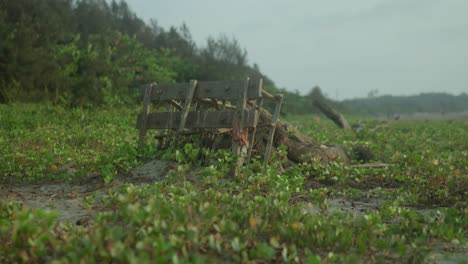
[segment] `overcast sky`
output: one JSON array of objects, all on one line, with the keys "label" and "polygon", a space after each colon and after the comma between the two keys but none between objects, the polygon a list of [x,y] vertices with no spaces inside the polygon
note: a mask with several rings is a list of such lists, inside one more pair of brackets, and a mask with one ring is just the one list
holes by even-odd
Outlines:
[{"label": "overcast sky", "polygon": [[261,70],[280,86],[292,91],[298,90],[304,95],[315,85],[320,85],[324,92],[334,98],[342,99],[367,96],[369,91],[376,89],[382,94],[404,95],[443,91],[455,94],[468,91],[468,0],[281,0],[127,0],[133,11],[146,20],[154,17],[160,26],[167,28],[172,25],[180,26],[184,21],[188,26],[198,46],[203,46],[207,37],[223,34],[235,37],[248,52],[249,64],[258,63]]}]

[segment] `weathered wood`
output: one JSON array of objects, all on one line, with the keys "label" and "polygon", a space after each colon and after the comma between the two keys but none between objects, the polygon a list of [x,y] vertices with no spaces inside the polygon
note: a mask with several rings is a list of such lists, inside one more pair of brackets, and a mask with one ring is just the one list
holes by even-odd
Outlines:
[{"label": "weathered wood", "polygon": [[187,90],[187,94],[185,100],[184,105],[182,110],[180,123],[178,131],[181,132],[184,130],[187,116],[189,111],[192,100],[195,90],[197,83],[197,81],[195,80],[191,80],[189,89]]},{"label": "weathered wood", "polygon": [[245,115],[245,111],[242,110],[246,108],[247,100],[247,95],[249,87],[249,78],[247,78],[243,86],[240,90],[241,94],[238,94],[238,100],[234,118],[233,123],[232,149],[233,154],[236,155],[234,162],[231,167],[229,174],[232,177],[237,175],[238,169],[243,163],[244,161],[243,149],[248,146],[244,146],[245,142],[242,140],[245,135],[246,131],[244,131],[245,126],[244,125]]},{"label": "weathered wood", "polygon": [[268,136],[266,149],[265,151],[264,162],[268,162],[273,144],[273,140],[275,133],[277,125],[276,126],[278,119],[283,99],[283,95],[280,95],[276,97],[277,101],[272,119],[272,123],[273,127],[271,128]]},{"label": "weathered wood", "polygon": [[169,100],[169,103],[179,110],[182,110],[183,108],[183,106],[179,104],[179,103],[174,100]]},{"label": "weathered wood", "polygon": [[[225,110],[223,111],[192,111],[188,112],[185,128],[232,128],[235,112],[231,110]],[[180,112],[154,112],[147,115],[146,129],[175,129],[179,128],[181,117]],[[254,127],[257,122],[257,115],[255,110],[244,110],[244,117],[243,127],[246,128]],[[138,118],[138,123],[137,128],[141,128],[143,124],[143,118],[141,114]]]},{"label": "weathered wood", "polygon": [[316,99],[315,101],[314,99],[314,104],[322,113],[336,124],[336,125],[345,130],[347,130],[351,129],[351,127],[346,119],[341,114],[321,100]]},{"label": "weathered wood", "polygon": [[[236,100],[238,99],[243,88],[246,84],[246,80],[236,80],[234,81],[218,81],[198,82],[196,91],[193,97],[196,98],[212,98],[232,100]],[[162,84],[157,86],[152,93],[152,100],[158,101],[179,100],[184,100],[187,94],[187,90],[191,88],[190,83],[176,83],[172,84]],[[262,80],[260,79],[251,82],[247,82],[249,86],[248,85],[247,97],[254,99],[262,97]]]},{"label": "weathered wood", "polygon": [[[180,133],[188,131],[192,133],[209,129],[226,130],[232,131],[232,151],[238,157],[233,163],[235,176],[237,173],[237,169],[242,165],[245,158],[251,159],[257,129],[261,111],[264,98],[276,100],[278,102],[272,119],[268,122],[269,130],[268,137],[262,137],[263,142],[267,142],[265,160],[268,160],[273,144],[277,122],[282,102],[282,96],[274,96],[263,90],[263,79],[252,80],[246,78],[246,80],[228,81],[197,82],[170,84],[164,84],[153,86],[151,91],[145,90],[145,100],[151,99],[145,103],[146,112],[138,116],[137,126],[142,134],[148,129],[161,129],[159,138],[164,139],[164,143],[168,143],[168,138],[164,135],[164,131],[176,130]],[[149,113],[149,104],[154,100],[158,105],[163,104],[177,108],[180,112],[169,111]],[[194,111],[196,103],[202,103],[217,111]],[[238,101],[234,106],[231,101]]]},{"label": "weathered wood", "polygon": [[140,124],[139,144],[142,146],[145,144],[145,140],[147,129],[147,121],[150,108],[150,103],[151,95],[153,87],[153,84],[151,84],[146,87],[145,91],[143,109],[140,118],[142,120],[137,123]]},{"label": "weathered wood", "polygon": [[244,133],[244,119],[245,115],[243,109],[247,108],[246,107],[247,99],[247,93],[249,86],[249,78],[247,78],[245,84],[244,82],[244,87],[241,88],[241,93],[239,94],[237,107],[236,108],[236,116],[233,122],[237,122],[237,124],[233,124],[234,132],[234,134],[238,134],[233,136],[233,145],[232,149],[234,154],[238,155],[240,154],[243,142],[241,141],[242,133]]},{"label": "weathered wood", "polygon": [[276,97],[272,95],[266,91],[263,90],[262,92],[262,96],[272,100],[276,99],[274,98]]},{"label": "weathered wood", "polygon": [[[169,132],[167,129],[160,129],[159,132],[159,147],[161,148],[165,148],[166,145],[168,140],[169,140],[167,136],[168,136]],[[171,105],[167,104],[166,105],[166,111],[169,112],[171,111]]]},{"label": "weathered wood", "polygon": [[[247,164],[249,164],[251,160],[253,148],[255,140],[255,137],[257,129],[257,125],[255,125],[251,134],[251,136],[249,140],[249,146],[247,160]],[[259,119],[260,115],[260,109],[262,108],[263,104],[263,98],[260,98],[258,101],[258,105],[255,105],[255,102],[252,102],[252,107],[253,105],[254,109],[258,110],[257,113],[257,120]]]},{"label": "weathered wood", "polygon": [[378,162],[374,163],[368,163],[352,165],[349,167],[362,168],[385,168],[393,166],[395,166],[394,164],[390,164]]}]

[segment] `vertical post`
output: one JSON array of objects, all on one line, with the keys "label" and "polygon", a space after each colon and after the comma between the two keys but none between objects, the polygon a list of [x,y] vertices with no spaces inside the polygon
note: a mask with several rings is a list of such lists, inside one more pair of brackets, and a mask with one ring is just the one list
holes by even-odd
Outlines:
[{"label": "vertical post", "polygon": [[[238,134],[237,135],[233,135],[232,144],[232,152],[236,157],[234,162],[230,170],[229,175],[232,177],[237,175],[238,169],[242,164],[243,162],[242,152],[243,144],[242,140],[240,138],[242,135],[244,127],[243,127],[245,111],[247,100],[247,93],[249,85],[249,78],[247,78],[245,83],[240,92],[239,90],[239,97],[236,109],[234,121],[238,123],[233,125],[233,132]],[[235,130],[237,126],[237,132]],[[239,138],[234,138],[236,136]]]},{"label": "vertical post", "polygon": [[[249,141],[248,155],[247,160],[247,164],[249,164],[251,160],[252,153],[254,144],[255,142],[255,138],[257,126],[257,123],[259,119],[262,106],[263,106],[263,96],[258,99],[258,105],[256,105],[256,111],[257,109],[256,118],[256,122],[254,125],[251,137]],[[259,84],[258,82],[259,88],[259,94],[262,95],[263,83],[263,79],[259,79]]]},{"label": "vertical post", "polygon": [[[246,102],[247,92],[249,84],[249,79],[248,77],[244,86],[240,92],[239,95],[238,103],[236,109],[236,113],[238,124],[238,132],[240,135],[243,131],[244,115],[244,111],[246,106]],[[239,155],[241,151],[242,146],[242,142],[239,140],[234,140],[233,138],[233,143],[232,150],[235,155]]]},{"label": "vertical post", "polygon": [[263,105],[263,98],[260,98],[258,101],[258,105],[256,105],[256,111],[257,109],[256,116],[256,122],[253,128],[252,134],[249,141],[249,147],[248,151],[247,164],[249,164],[251,160],[252,153],[254,144],[255,142],[255,138],[258,120],[259,120],[261,109]]},{"label": "vertical post", "polygon": [[196,80],[191,80],[190,82],[189,89],[188,89],[184,105],[182,111],[180,123],[178,131],[179,133],[183,131],[185,127],[186,120],[190,107],[193,97],[197,82]]},{"label": "vertical post", "polygon": [[271,128],[268,136],[266,149],[265,154],[264,161],[266,164],[269,160],[272,147],[273,143],[274,136],[279,115],[283,99],[283,95],[278,95],[274,97],[277,101],[272,119]]},{"label": "vertical post", "polygon": [[153,85],[157,85],[155,84],[150,84],[146,86],[143,100],[144,100],[143,108],[140,121],[140,126],[139,142],[140,146],[144,146],[147,129],[148,113],[149,115],[150,108],[150,104],[152,95]]},{"label": "vertical post", "polygon": [[[161,149],[165,149],[168,141],[169,141],[169,134],[167,122],[166,122],[164,128],[160,129],[159,134],[159,148]],[[166,111],[169,112],[171,111],[171,106],[168,102],[166,105]]]}]

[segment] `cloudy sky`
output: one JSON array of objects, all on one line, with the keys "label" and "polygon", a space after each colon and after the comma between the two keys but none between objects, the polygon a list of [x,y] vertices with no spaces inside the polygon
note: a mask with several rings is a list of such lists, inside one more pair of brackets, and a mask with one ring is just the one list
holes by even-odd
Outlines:
[{"label": "cloudy sky", "polygon": [[258,63],[262,71],[280,87],[305,93],[315,85],[320,85],[328,96],[340,99],[367,96],[369,91],[377,89],[380,94],[404,95],[443,91],[455,94],[468,91],[468,0],[273,0],[127,0],[132,9],[141,17],[147,20],[154,17],[160,26],[167,28],[172,25],[179,26],[185,21],[198,45],[203,46],[207,37],[223,34],[235,37],[248,51],[250,63]]}]

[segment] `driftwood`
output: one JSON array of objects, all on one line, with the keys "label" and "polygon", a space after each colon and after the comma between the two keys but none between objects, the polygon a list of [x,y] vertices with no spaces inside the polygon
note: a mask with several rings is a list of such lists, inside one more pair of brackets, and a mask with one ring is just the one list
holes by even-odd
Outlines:
[{"label": "driftwood", "polygon": [[[316,142],[312,140],[287,123],[281,122],[277,122],[276,127],[276,131],[273,142],[276,148],[284,144],[287,148],[287,158],[291,161],[296,163],[312,161],[318,161],[324,163],[335,161],[340,161],[340,160],[346,164],[350,164],[350,159],[345,151],[342,147],[337,145],[327,146]],[[254,147],[257,151],[263,152],[263,146],[266,139],[266,133],[258,133],[256,141],[254,143],[253,141]],[[259,124],[266,123],[271,123],[272,115],[266,110],[262,109],[260,112],[260,117]]]},{"label": "driftwood", "polygon": [[[276,121],[276,131],[273,138],[272,147],[275,149],[283,145],[287,148],[287,160],[285,164],[308,162],[316,162],[327,163],[335,161],[342,162],[346,165],[350,165],[350,158],[344,148],[338,145],[324,145],[314,141],[300,132],[291,125],[285,122]],[[261,109],[260,112],[256,136],[252,142],[248,143],[252,145],[253,152],[253,156],[262,155],[265,153],[269,140],[270,129],[273,116],[266,109]],[[232,129],[215,129],[203,134],[201,140],[201,145],[214,149],[229,149],[232,135]],[[232,108],[232,105],[225,108]]]},{"label": "driftwood", "polygon": [[395,165],[391,164],[377,162],[376,163],[372,163],[356,164],[351,166],[351,167],[362,168],[385,168],[394,166]]},{"label": "driftwood", "polygon": [[336,125],[345,130],[347,130],[351,129],[351,127],[348,122],[344,117],[344,116],[321,100],[317,99],[314,100],[314,105],[328,118],[333,121]]}]

